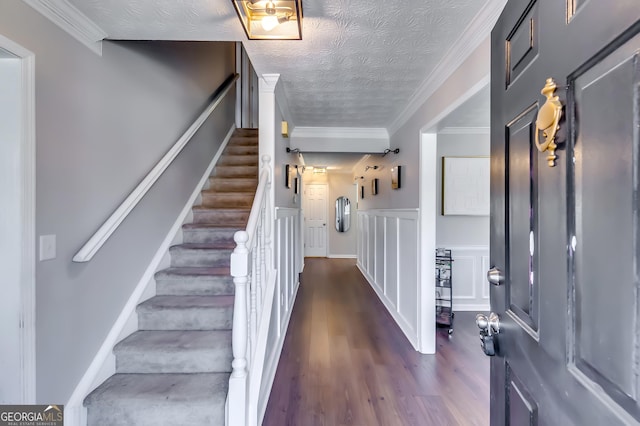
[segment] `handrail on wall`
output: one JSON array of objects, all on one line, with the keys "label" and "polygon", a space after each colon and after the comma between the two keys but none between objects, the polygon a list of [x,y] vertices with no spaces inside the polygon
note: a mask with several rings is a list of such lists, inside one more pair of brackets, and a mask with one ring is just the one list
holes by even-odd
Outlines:
[{"label": "handrail on wall", "polygon": [[139,184],[83,246],[73,258],[73,262],[88,262],[104,244],[155,183],[174,160],[229,92],[231,88],[239,77],[237,73],[229,77],[214,93],[217,93],[209,104],[201,114]]}]

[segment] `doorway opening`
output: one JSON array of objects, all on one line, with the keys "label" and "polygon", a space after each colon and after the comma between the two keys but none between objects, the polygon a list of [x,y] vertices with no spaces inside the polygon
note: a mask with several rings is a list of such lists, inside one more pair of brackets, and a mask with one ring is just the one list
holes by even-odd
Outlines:
[{"label": "doorway opening", "polygon": [[0,352],[4,355],[0,367],[0,404],[29,404],[35,402],[35,134],[34,113],[35,109],[34,86],[34,54],[0,35],[0,94],[0,141],[0,199],[4,208],[0,210],[0,265],[4,275],[3,296],[0,300]]},{"label": "doorway opening", "polygon": [[[454,258],[450,293],[440,297],[450,299],[454,311],[484,312],[489,310],[489,293],[484,276],[489,268],[489,213],[476,211],[463,214],[447,214],[443,210],[443,199],[447,197],[447,189],[443,190],[443,158],[466,158],[489,157],[490,149],[489,124],[490,117],[489,98],[489,81],[488,77],[470,89],[422,129],[420,147],[420,195],[421,299],[420,344],[422,353],[435,353],[436,325],[436,295],[438,290],[435,284],[435,249],[440,247],[452,250]],[[489,198],[489,188],[487,184],[485,196]],[[488,179],[488,174],[476,179]]]}]

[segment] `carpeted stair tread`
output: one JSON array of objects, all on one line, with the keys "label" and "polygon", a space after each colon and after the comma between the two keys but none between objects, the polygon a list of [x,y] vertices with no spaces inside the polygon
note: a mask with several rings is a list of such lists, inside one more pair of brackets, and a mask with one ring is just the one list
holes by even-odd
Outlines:
[{"label": "carpeted stair tread", "polygon": [[207,223],[189,223],[182,226],[183,229],[194,229],[192,230],[205,229],[218,230],[222,232],[227,231],[231,232],[235,232],[241,230],[240,228],[226,225],[227,224]]},{"label": "carpeted stair tread", "polygon": [[229,276],[230,272],[229,267],[181,267],[179,268],[173,267],[162,270],[155,274],[156,279],[183,279],[186,277],[201,277],[221,275]]},{"label": "carpeted stair tread", "polygon": [[114,374],[90,394],[84,401],[88,409],[88,425],[128,426],[201,425],[224,425],[224,407],[228,389],[229,373],[202,373],[198,374]]},{"label": "carpeted stair tread", "polygon": [[235,249],[235,243],[232,241],[230,242],[224,239],[220,241],[204,243],[185,243],[173,246],[169,249],[174,250],[218,250],[227,251]]},{"label": "carpeted stair tread", "polygon": [[234,296],[230,295],[211,296],[195,295],[174,296],[170,295],[160,295],[151,298],[137,306],[138,320],[138,330],[205,330],[230,329],[232,325],[233,306]]},{"label": "carpeted stair tread", "polygon": [[234,195],[238,194],[242,196],[254,196],[257,188],[257,186],[253,188],[247,188],[240,190],[227,191],[214,188],[210,188],[202,191],[201,194],[204,195]]},{"label": "carpeted stair tread", "polygon": [[231,348],[231,330],[159,330],[155,331],[138,331],[129,336],[114,347],[116,358],[117,373],[190,373],[213,372],[230,372],[233,358]]},{"label": "carpeted stair tread", "polygon": [[155,296],[138,305],[138,312],[148,312],[154,310],[177,309],[200,309],[223,308],[233,307],[234,297],[230,295],[226,296],[204,296],[200,295],[182,296],[164,296]]},{"label": "carpeted stair tread", "polygon": [[194,209],[193,210],[198,212],[203,211],[213,211],[231,214],[238,213],[245,213],[250,212],[250,208],[213,208],[202,206],[196,206],[192,208]]},{"label": "carpeted stair tread", "polygon": [[212,244],[203,245],[197,244],[192,245],[188,244],[179,245],[170,247],[169,251],[171,258],[171,266],[176,267],[221,267],[228,266],[230,262],[230,257],[234,247],[233,243],[227,242],[223,248],[219,246],[224,244],[219,242],[218,247]]}]

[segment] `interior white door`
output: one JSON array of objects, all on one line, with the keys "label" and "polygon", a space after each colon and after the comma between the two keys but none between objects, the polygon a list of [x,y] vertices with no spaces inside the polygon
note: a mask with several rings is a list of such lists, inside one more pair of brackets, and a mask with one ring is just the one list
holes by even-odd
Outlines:
[{"label": "interior white door", "polygon": [[0,48],[0,124],[0,203],[3,207],[0,212],[0,266],[3,276],[0,286],[1,295],[0,300],[0,404],[15,404],[22,402],[21,294],[21,194],[20,189],[21,167],[21,60]]},{"label": "interior white door", "polygon": [[304,196],[305,197],[304,206],[306,214],[305,221],[305,257],[327,257],[327,184],[310,184],[306,186]]}]

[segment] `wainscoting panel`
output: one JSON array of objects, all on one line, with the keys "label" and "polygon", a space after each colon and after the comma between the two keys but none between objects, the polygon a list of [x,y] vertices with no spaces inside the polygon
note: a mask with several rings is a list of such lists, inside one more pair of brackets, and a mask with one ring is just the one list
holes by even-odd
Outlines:
[{"label": "wainscoting panel", "polygon": [[418,210],[368,210],[358,212],[358,222],[362,231],[358,236],[358,267],[414,347],[418,348],[418,324],[420,319],[418,271]]},{"label": "wainscoting panel", "polygon": [[489,284],[486,279],[486,274],[489,267],[489,247],[485,246],[447,246],[445,247],[452,250],[453,262],[452,280],[453,286],[453,309],[459,311],[488,311],[490,307],[489,294]]},{"label": "wainscoting panel", "polygon": [[[386,218],[375,218],[376,226],[376,242],[375,246],[376,250],[374,258],[377,259],[384,259],[385,241],[384,234],[385,236],[385,228]],[[374,279],[379,288],[384,289],[385,271],[385,261],[376,261],[375,264],[375,272]]]},{"label": "wainscoting panel", "polygon": [[386,242],[384,255],[379,262],[385,264],[386,274],[384,283],[376,283],[374,280],[374,284],[382,287],[388,303],[395,309],[397,307],[398,283],[398,233],[397,218],[387,217],[382,218],[386,223],[384,238]]}]

